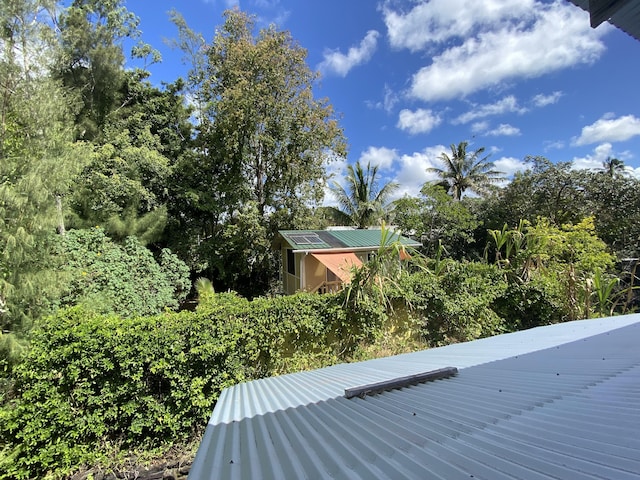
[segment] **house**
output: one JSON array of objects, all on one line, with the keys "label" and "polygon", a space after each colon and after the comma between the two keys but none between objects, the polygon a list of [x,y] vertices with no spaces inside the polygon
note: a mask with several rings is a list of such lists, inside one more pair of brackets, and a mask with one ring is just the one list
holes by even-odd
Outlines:
[{"label": "house", "polygon": [[[273,244],[273,248],[281,251],[282,265],[281,274],[283,291],[287,294],[292,294],[300,290],[321,293],[338,290],[351,279],[351,269],[362,265],[380,248],[383,234],[380,229],[361,230],[353,229],[339,229],[335,230],[280,230]],[[419,247],[421,244],[396,233],[390,233],[385,243],[397,242],[409,247]]]},{"label": "house", "polygon": [[[406,354],[252,381],[223,390],[216,405],[190,471],[190,480],[237,479],[495,479],[640,479],[640,314],[630,315],[563,323]],[[421,373],[457,366],[457,374],[426,382]],[[346,393],[365,385],[355,397]],[[368,388],[388,381],[386,388]]]}]

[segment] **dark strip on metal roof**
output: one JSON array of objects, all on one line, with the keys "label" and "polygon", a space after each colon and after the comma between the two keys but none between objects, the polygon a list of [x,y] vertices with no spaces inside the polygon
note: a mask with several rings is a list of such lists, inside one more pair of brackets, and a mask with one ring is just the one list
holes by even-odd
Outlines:
[{"label": "dark strip on metal roof", "polygon": [[333,235],[331,231],[318,231],[317,233],[319,237],[323,242],[327,244],[332,248],[341,248],[348,246],[343,242]]},{"label": "dark strip on metal roof", "polygon": [[363,397],[367,395],[371,395],[385,391],[404,387],[417,384],[455,376],[458,372],[457,367],[447,367],[393,379],[369,384],[345,389],[345,397],[348,399],[355,397]]}]

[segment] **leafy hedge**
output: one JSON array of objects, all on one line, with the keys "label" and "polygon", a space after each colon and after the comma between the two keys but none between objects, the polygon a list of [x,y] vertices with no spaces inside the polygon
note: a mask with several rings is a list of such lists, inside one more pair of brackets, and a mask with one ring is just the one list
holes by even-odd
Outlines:
[{"label": "leafy hedge", "polygon": [[125,317],[158,314],[165,308],[177,308],[187,295],[191,287],[188,267],[168,249],[163,249],[157,258],[134,237],[127,237],[122,245],[113,242],[99,226],[85,230],[71,230],[64,237],[60,237],[61,247],[60,257],[65,261],[64,271],[67,280],[59,303],[63,306],[82,304],[90,305],[92,310],[107,314],[114,313]]},{"label": "leafy hedge", "polygon": [[83,463],[92,464],[104,463],[113,452],[155,448],[192,439],[203,429],[221,391],[227,387],[243,381],[304,368],[313,368],[341,361],[383,321],[368,314],[366,322],[349,315],[339,296],[302,294],[250,302],[233,294],[219,294],[195,312],[168,313],[152,317],[125,318],[96,314],[79,307],[63,310],[35,329],[30,351],[22,364],[16,368],[12,395],[0,412],[0,432],[3,452],[0,461],[0,478],[30,478],[52,473],[56,476],[68,474]]},{"label": "leafy hedge", "polygon": [[457,342],[462,342],[505,332],[505,321],[494,309],[496,301],[502,298],[507,288],[507,283],[499,269],[493,265],[449,261],[439,274],[429,271],[423,271],[403,277],[400,286],[400,291],[406,300],[412,307],[412,314],[421,323],[423,336],[428,345],[439,346]]}]

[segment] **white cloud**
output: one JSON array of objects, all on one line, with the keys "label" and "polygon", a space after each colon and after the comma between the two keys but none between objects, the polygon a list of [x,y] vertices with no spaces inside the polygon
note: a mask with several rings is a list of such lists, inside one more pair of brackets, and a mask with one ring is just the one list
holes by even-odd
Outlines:
[{"label": "white cloud", "polygon": [[[603,143],[594,148],[593,153],[582,157],[574,157],[572,161],[574,169],[583,169],[600,170],[602,167],[605,160],[610,157],[617,158],[623,161],[625,161],[632,158],[634,156],[628,151],[615,151],[610,143]],[[626,171],[634,175],[638,172],[640,174],[640,169],[635,169],[629,166],[625,166]]]},{"label": "white cloud", "polygon": [[449,151],[444,145],[438,145],[427,148],[420,152],[416,152],[410,155],[403,155],[399,158],[397,174],[394,181],[398,182],[400,186],[396,194],[397,199],[404,196],[418,196],[424,183],[437,179],[437,175],[427,172],[427,167],[440,166],[438,158],[442,152]]},{"label": "white cloud", "polygon": [[[253,0],[254,4],[259,7],[264,8],[274,8],[278,6],[280,2],[280,0]],[[231,0],[227,0],[225,1],[229,1]]]},{"label": "white cloud", "polygon": [[490,127],[490,126],[489,122],[485,121],[480,121],[482,122],[477,122],[472,124],[471,127],[471,132],[475,134],[480,134],[486,132]]},{"label": "white cloud", "polygon": [[399,114],[397,126],[400,130],[405,130],[412,134],[427,133],[440,124],[442,120],[439,115],[427,109],[420,109],[413,111],[404,108]]},{"label": "white cloud", "polygon": [[510,95],[492,104],[478,105],[474,105],[474,109],[461,115],[452,121],[453,124],[464,124],[477,119],[508,113],[516,113],[521,114],[525,113],[527,109],[519,106],[516,97],[512,95]]},{"label": "white cloud", "polygon": [[512,177],[516,172],[523,171],[527,170],[527,164],[521,160],[519,160],[513,157],[503,157],[493,162],[495,166],[495,170],[502,172],[506,177]]},{"label": "white cloud", "polygon": [[626,171],[631,175],[639,179],[640,179],[640,167],[636,168],[630,167],[626,167]]},{"label": "white cloud", "polygon": [[374,102],[370,101],[366,102],[368,107],[376,109],[381,109],[389,113],[393,110],[394,106],[398,103],[399,97],[397,93],[393,91],[389,85],[385,84],[384,89],[384,97],[382,101]]},{"label": "white cloud", "polygon": [[[533,78],[576,65],[594,62],[606,48],[598,37],[604,33],[590,28],[586,13],[567,2],[557,1],[549,4],[537,2],[534,8],[531,4],[521,18],[515,20],[509,15],[491,18],[496,21],[475,35],[465,39],[462,44],[449,47],[440,54],[433,57],[433,62],[413,75],[410,95],[425,101],[446,100],[465,96],[480,90],[501,84],[506,81],[522,78]],[[494,2],[488,0],[475,2],[465,2],[469,4],[479,3],[485,9]]]},{"label": "white cloud", "polygon": [[565,148],[565,142],[559,140],[557,141],[548,141],[544,142],[544,150],[545,152],[551,150],[557,150]]},{"label": "white cloud", "polygon": [[490,131],[486,132],[486,135],[493,136],[519,136],[521,133],[519,128],[512,126],[508,124],[500,124],[498,127]]},{"label": "white cloud", "polygon": [[351,47],[345,55],[337,50],[325,50],[324,55],[324,60],[319,64],[318,69],[326,73],[334,73],[340,76],[345,77],[352,68],[365,63],[370,60],[377,48],[377,41],[380,33],[374,30],[369,30],[358,47]]},{"label": "white cloud", "polygon": [[361,165],[365,166],[369,163],[373,166],[378,165],[380,170],[387,170],[392,168],[394,162],[398,157],[396,150],[383,147],[374,147],[370,146],[367,150],[362,153],[359,159]]},{"label": "white cloud", "polygon": [[632,115],[628,115],[617,118],[613,118],[612,114],[607,114],[593,124],[583,127],[580,137],[574,139],[573,143],[578,146],[601,142],[609,142],[624,141],[636,136],[640,135],[640,119]]},{"label": "white cloud", "polygon": [[596,147],[592,155],[587,155],[584,157],[574,157],[573,161],[573,168],[578,169],[598,169],[602,168],[602,162],[612,155],[613,150],[611,143],[605,143]]},{"label": "white cloud", "polygon": [[396,48],[406,48],[412,51],[424,49],[432,43],[441,43],[455,37],[460,38],[475,32],[479,26],[489,26],[507,19],[517,20],[530,14],[534,7],[534,0],[433,0],[429,2],[417,2],[416,6],[406,13],[394,11],[391,2],[387,1],[383,7],[384,20],[387,27],[389,40],[392,46]]},{"label": "white cloud", "polygon": [[564,93],[560,92],[561,91],[556,91],[548,95],[540,94],[533,97],[532,102],[536,107],[542,107],[557,103]]},{"label": "white cloud", "polygon": [[[240,0],[223,0],[222,2],[224,5],[226,9],[231,9],[235,7],[240,7]],[[205,3],[214,4],[216,3],[216,0],[204,0]]]}]

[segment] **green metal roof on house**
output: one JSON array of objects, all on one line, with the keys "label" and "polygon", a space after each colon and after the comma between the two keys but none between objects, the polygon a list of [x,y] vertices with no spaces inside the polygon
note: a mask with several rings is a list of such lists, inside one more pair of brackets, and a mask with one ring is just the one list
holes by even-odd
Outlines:
[{"label": "green metal roof on house", "polygon": [[[285,230],[279,231],[279,238],[285,241],[295,250],[348,249],[379,248],[382,240],[382,231],[378,229],[366,230],[346,230]],[[420,243],[396,233],[390,232],[388,242],[393,242],[398,241],[403,245],[416,247],[421,245]],[[276,241],[274,245],[279,246],[281,241]]]}]

